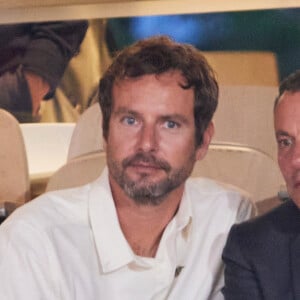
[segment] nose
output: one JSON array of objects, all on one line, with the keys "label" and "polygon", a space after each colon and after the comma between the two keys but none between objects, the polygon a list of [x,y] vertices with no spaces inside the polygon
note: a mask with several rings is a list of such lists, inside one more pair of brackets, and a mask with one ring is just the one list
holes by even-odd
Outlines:
[{"label": "nose", "polygon": [[140,151],[147,152],[153,152],[157,150],[158,143],[157,142],[157,134],[156,129],[154,125],[144,125],[140,133],[138,147]]}]

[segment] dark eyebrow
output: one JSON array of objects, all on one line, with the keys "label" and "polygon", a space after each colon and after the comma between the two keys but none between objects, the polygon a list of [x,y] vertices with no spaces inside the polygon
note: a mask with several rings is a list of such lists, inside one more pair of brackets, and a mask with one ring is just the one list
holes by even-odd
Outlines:
[{"label": "dark eyebrow", "polygon": [[182,115],[178,114],[169,114],[171,115],[166,115],[161,117],[162,122],[163,121],[172,120],[178,121],[184,124],[188,124],[189,123],[189,119]]},{"label": "dark eyebrow", "polygon": [[[184,124],[188,124],[190,121],[189,119],[184,116],[180,114],[171,114],[169,115],[164,115],[159,118],[163,121],[172,120],[174,120],[180,122]],[[116,115],[125,114],[129,114],[135,117],[137,117],[141,115],[136,111],[121,106],[113,113]]]},{"label": "dark eyebrow", "polygon": [[290,136],[288,132],[282,130],[278,130],[277,132],[276,130],[276,137],[283,136]]},{"label": "dark eyebrow", "polygon": [[122,114],[126,114],[124,113],[129,114],[135,116],[139,115],[138,112],[131,110],[125,107],[120,107],[113,113],[117,115]]}]

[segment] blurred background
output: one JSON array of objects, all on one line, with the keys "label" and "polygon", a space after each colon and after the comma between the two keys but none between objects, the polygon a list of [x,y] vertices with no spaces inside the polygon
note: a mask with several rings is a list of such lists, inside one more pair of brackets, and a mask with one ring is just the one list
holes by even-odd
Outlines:
[{"label": "blurred background", "polygon": [[181,42],[187,42],[193,44],[203,51],[237,51],[246,50],[269,51],[274,52],[277,57],[280,80],[293,71],[300,68],[300,8],[295,9],[282,9],[251,11],[198,14],[162,16],[152,16],[128,18],[121,18],[109,19],[107,25],[107,36],[106,38],[110,51],[115,51],[139,39],[157,34],[166,34]]}]

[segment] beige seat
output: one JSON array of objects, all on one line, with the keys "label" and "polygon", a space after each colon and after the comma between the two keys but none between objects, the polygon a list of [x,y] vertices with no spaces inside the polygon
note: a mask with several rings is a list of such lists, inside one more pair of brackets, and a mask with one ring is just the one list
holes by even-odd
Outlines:
[{"label": "beige seat", "polygon": [[279,82],[279,75],[277,61],[275,53],[267,51],[208,51],[203,53],[215,71],[217,75],[218,82],[223,85],[242,85],[277,86]]},{"label": "beige seat", "polygon": [[56,190],[74,187],[82,185],[92,181],[98,177],[101,173],[106,164],[106,157],[105,152],[101,151],[97,151],[99,152],[90,153],[73,159],[69,161],[51,176],[48,182],[47,186],[46,191]]},{"label": "beige seat", "polygon": [[273,106],[275,98],[278,92],[276,87],[250,86],[220,86],[220,94],[218,107],[214,117],[215,129],[215,134],[213,138],[213,142],[222,142],[237,143],[252,147],[266,153],[276,160],[277,148],[273,126]]},{"label": "beige seat", "polygon": [[92,152],[103,149],[102,144],[102,120],[100,108],[99,104],[95,103],[85,110],[82,114],[77,122],[72,135],[68,152],[68,160],[82,155],[87,153]]},{"label": "beige seat", "polygon": [[273,196],[275,197],[271,197],[258,202],[256,205],[256,208],[259,215],[265,214],[266,213],[272,209],[282,204],[284,201],[277,196]]},{"label": "beige seat", "polygon": [[9,213],[16,207],[30,200],[30,188],[29,177],[26,153],[22,133],[18,121],[7,111],[0,109],[0,137],[1,141],[0,152],[0,172],[1,176],[0,185],[0,194],[1,214]]},{"label": "beige seat", "polygon": [[253,148],[237,144],[217,143],[212,143],[206,156],[203,160],[196,163],[193,173],[193,176],[202,176],[229,183],[246,191],[250,194],[254,202],[258,204],[262,200],[276,196],[284,184],[284,181],[276,162],[269,156],[264,153]]}]

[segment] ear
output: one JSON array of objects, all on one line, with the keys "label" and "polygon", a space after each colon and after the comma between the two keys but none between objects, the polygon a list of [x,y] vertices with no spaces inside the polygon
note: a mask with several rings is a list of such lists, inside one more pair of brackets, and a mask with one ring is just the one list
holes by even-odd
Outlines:
[{"label": "ear", "polygon": [[215,131],[213,122],[211,121],[204,132],[203,137],[203,141],[201,145],[197,148],[196,153],[196,160],[202,160],[205,156],[208,150],[208,148],[209,146]]}]

